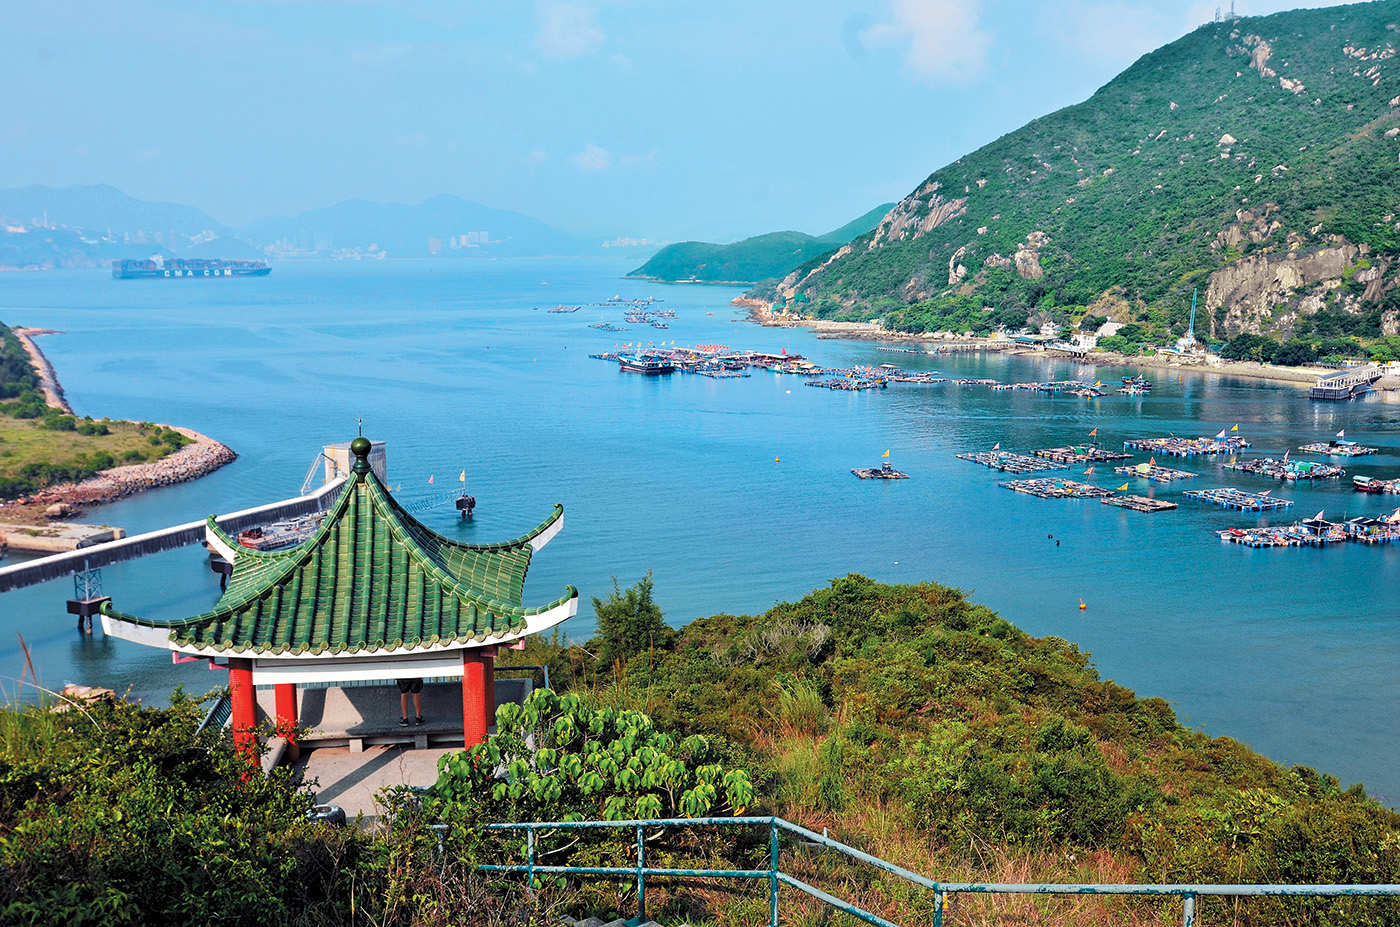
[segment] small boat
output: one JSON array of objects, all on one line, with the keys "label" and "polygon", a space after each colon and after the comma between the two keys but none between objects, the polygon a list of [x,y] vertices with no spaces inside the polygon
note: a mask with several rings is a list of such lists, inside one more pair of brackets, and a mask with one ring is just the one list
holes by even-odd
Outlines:
[{"label": "small boat", "polygon": [[320,526],[323,516],[303,516],[303,517],[276,522],[267,526],[250,528],[239,533],[235,539],[242,546],[256,551],[268,552],[286,549],[300,544],[309,538]]},{"label": "small boat", "polygon": [[1353,487],[1356,491],[1368,493],[1383,493],[1387,490],[1383,481],[1364,476],[1353,476]]}]

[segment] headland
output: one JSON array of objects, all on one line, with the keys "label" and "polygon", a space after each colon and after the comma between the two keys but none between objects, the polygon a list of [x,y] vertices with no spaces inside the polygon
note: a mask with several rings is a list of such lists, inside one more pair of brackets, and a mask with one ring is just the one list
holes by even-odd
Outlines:
[{"label": "headland", "polygon": [[[141,460],[100,470],[84,478],[63,481],[0,503],[0,518],[12,524],[49,524],[53,518],[76,515],[81,509],[109,503],[141,491],[188,481],[209,474],[236,459],[237,454],[225,444],[192,429],[176,426],[127,423],[126,427],[148,428],[157,432],[177,432],[186,443],[156,460]],[[52,365],[35,343],[36,336],[57,333],[49,329],[13,328],[13,332],[24,348],[38,376],[47,406],[65,415],[74,415]],[[53,460],[48,463],[66,468],[71,462]]]}]

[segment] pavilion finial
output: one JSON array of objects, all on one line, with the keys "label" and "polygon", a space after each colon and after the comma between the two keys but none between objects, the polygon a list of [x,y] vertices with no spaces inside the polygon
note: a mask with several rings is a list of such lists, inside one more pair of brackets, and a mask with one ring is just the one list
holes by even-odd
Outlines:
[{"label": "pavilion finial", "polygon": [[350,450],[355,458],[350,469],[362,480],[364,474],[370,472],[371,468],[368,458],[372,446],[370,440],[362,436],[358,436],[350,442]]}]

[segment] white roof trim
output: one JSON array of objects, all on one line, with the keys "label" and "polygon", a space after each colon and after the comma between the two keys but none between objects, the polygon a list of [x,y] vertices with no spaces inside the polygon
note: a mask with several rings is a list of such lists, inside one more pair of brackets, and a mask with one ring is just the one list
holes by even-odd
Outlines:
[{"label": "white roof trim", "polygon": [[463,675],[463,661],[460,652],[441,652],[433,654],[393,657],[342,657],[334,660],[296,663],[280,660],[254,659],[252,671],[254,685],[323,683],[377,681],[407,678],[459,677]]},{"label": "white roof trim", "polygon": [[564,515],[561,513],[559,517],[546,529],[528,542],[534,551],[537,552],[541,549],[562,530],[564,522]]},{"label": "white roof trim", "polygon": [[392,650],[376,651],[359,656],[343,653],[259,653],[251,651],[240,652],[193,645],[182,646],[169,639],[170,628],[149,628],[119,621],[103,616],[103,633],[152,646],[178,651],[185,654],[212,657],[252,658],[257,661],[322,661],[327,663],[349,660],[356,662],[385,658],[395,658],[449,653],[469,649],[495,646],[548,630],[577,614],[578,598],[574,597],[554,608],[527,619],[526,627],[518,631],[488,638],[481,642],[448,642],[416,647],[400,647]]}]

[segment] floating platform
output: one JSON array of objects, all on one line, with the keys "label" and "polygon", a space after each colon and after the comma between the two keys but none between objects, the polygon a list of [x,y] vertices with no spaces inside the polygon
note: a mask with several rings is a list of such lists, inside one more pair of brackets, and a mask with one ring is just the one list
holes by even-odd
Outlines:
[{"label": "floating platform", "polygon": [[852,468],[851,472],[862,479],[873,479],[896,480],[907,479],[908,475],[891,467],[890,463],[886,462],[877,468]]},{"label": "floating platform", "polygon": [[1299,451],[1326,456],[1341,457],[1356,457],[1370,455],[1378,453],[1379,448],[1359,446],[1353,442],[1335,441],[1319,442],[1299,447]]},{"label": "floating platform", "polygon": [[1342,468],[1325,464],[1306,462],[1293,462],[1268,458],[1227,463],[1226,469],[1287,481],[1304,481],[1339,478],[1346,473]]},{"label": "floating platform", "polygon": [[1268,511],[1288,508],[1294,505],[1292,501],[1274,497],[1267,493],[1254,493],[1239,490],[1235,488],[1220,488],[1216,489],[1194,490],[1184,491],[1182,496],[1241,511]]},{"label": "floating platform", "polygon": [[999,483],[1001,487],[1042,498],[1104,498],[1113,496],[1113,491],[1089,484],[1053,477],[1043,477],[1034,479]]},{"label": "floating platform", "polygon": [[1185,439],[1173,437],[1146,439],[1133,439],[1124,442],[1124,448],[1182,458],[1205,456],[1232,455],[1251,446],[1250,442],[1238,437]]},{"label": "floating platform", "polygon": [[1178,508],[1178,503],[1160,500],[1152,498],[1134,495],[1123,495],[1100,499],[1103,504],[1110,505],[1145,513],[1164,511]]},{"label": "floating platform", "polygon": [[1167,483],[1185,479],[1194,479],[1198,474],[1188,471],[1158,466],[1150,463],[1133,466],[1116,467],[1113,471],[1117,474],[1147,479],[1151,482]]},{"label": "floating platform", "polygon": [[1076,464],[1131,459],[1131,454],[1107,450],[1096,444],[1071,446],[1037,450],[1033,451],[1034,456],[1068,464]]},{"label": "floating platform", "polygon": [[999,451],[957,454],[958,459],[968,460],[999,471],[1017,474],[1069,469],[1066,465],[1034,457]]}]

